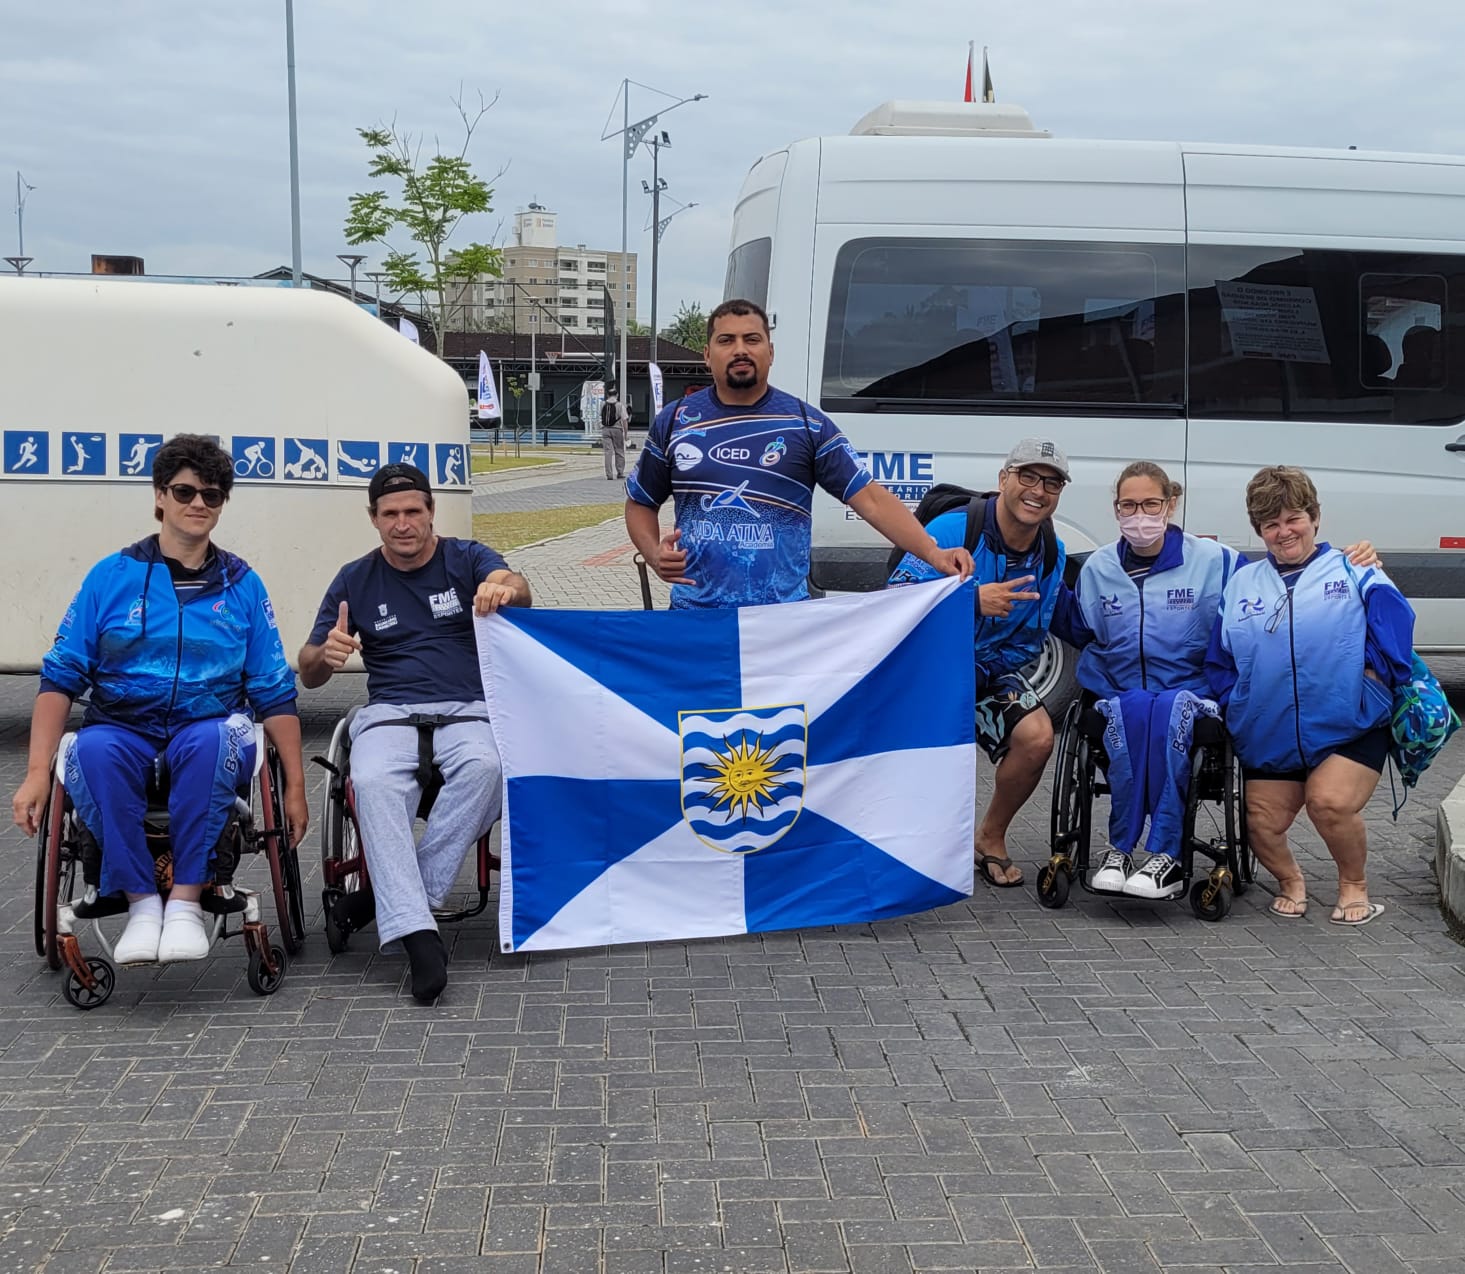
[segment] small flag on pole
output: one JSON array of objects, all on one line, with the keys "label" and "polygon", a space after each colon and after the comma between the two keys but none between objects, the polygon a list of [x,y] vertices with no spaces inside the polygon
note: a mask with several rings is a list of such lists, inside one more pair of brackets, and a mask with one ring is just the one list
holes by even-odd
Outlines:
[{"label": "small flag on pole", "polygon": [[973,77],[974,41],[969,41],[969,50],[966,70],[964,94],[963,101],[969,103],[974,101],[973,86]]},{"label": "small flag on pole", "polygon": [[983,83],[981,101],[985,103],[995,103],[995,94],[988,64],[988,53],[985,45],[983,52],[982,77]]},{"label": "small flag on pole", "polygon": [[501,417],[501,409],[490,363],[485,351],[480,350],[477,393],[477,416],[480,421]]},{"label": "small flag on pole", "polygon": [[651,384],[653,407],[653,418],[661,412],[663,406],[664,388],[663,374],[658,364],[648,363],[648,371]]},{"label": "small flag on pole", "polygon": [[415,324],[403,315],[399,320],[398,330],[405,337],[415,344],[420,344],[419,333]]}]

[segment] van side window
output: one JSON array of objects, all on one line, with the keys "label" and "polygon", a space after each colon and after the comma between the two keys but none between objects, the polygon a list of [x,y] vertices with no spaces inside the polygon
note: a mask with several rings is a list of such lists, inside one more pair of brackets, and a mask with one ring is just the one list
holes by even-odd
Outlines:
[{"label": "van side window", "polygon": [[766,237],[749,241],[735,248],[729,256],[723,299],[741,298],[751,301],[767,309],[771,261],[772,239]]},{"label": "van side window", "polygon": [[1383,423],[1450,424],[1465,418],[1465,365],[1446,351],[1465,340],[1465,258],[1422,253],[1364,253],[1317,249],[1194,246],[1189,256],[1190,411],[1197,418],[1336,420]]},{"label": "van side window", "polygon": [[1183,387],[1183,251],[1178,245],[1025,242],[966,239],[870,238],[845,243],[835,262],[825,349],[821,403],[826,409],[873,410],[881,403],[947,411],[1069,410],[1074,406],[1180,411]]}]

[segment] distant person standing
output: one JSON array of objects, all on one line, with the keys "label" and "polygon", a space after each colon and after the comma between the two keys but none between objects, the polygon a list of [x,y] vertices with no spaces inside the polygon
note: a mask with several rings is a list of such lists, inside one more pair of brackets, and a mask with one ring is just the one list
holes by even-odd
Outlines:
[{"label": "distant person standing", "polygon": [[607,396],[601,412],[601,430],[605,472],[607,480],[625,480],[625,445],[628,420],[625,407],[615,397],[617,391],[615,385],[607,385]]}]

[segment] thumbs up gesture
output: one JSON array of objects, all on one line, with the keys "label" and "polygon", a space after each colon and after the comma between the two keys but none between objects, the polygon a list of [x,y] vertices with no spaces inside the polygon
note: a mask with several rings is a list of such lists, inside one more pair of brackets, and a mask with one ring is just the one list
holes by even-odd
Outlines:
[{"label": "thumbs up gesture", "polygon": [[326,663],[332,672],[340,671],[351,655],[360,650],[360,639],[351,634],[348,603],[344,601],[340,603],[337,624],[327,634],[323,647],[323,655]]}]

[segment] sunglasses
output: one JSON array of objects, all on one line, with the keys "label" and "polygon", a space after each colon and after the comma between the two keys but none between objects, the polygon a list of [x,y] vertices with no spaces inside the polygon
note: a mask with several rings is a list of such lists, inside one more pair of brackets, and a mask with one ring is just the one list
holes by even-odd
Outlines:
[{"label": "sunglasses", "polygon": [[218,509],[226,500],[226,493],[218,488],[201,488],[185,483],[174,483],[163,488],[179,503],[186,506],[192,504],[196,497],[201,497],[206,507],[212,509]]},{"label": "sunglasses", "polygon": [[1067,480],[1060,476],[1044,476],[1032,469],[1020,468],[1014,471],[1018,482],[1022,487],[1031,489],[1041,484],[1044,491],[1049,494],[1060,494],[1066,484]]}]

